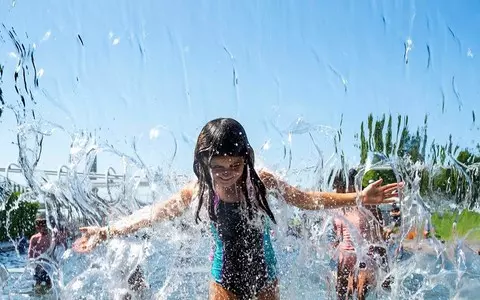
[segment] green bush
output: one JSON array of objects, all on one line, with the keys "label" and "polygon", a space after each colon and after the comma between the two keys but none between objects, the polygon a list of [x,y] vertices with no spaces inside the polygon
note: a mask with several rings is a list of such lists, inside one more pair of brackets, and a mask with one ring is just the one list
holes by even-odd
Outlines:
[{"label": "green bush", "polygon": [[378,181],[381,177],[383,180],[383,184],[386,184],[393,183],[397,182],[394,171],[391,169],[386,169],[378,170],[372,169],[374,170],[370,170],[366,171],[363,177],[362,182],[363,187],[364,187],[368,186],[368,182],[371,180]]},{"label": "green bush", "polygon": [[[2,205],[0,212],[0,241],[5,241],[9,240],[9,237],[13,239],[17,238],[23,235],[28,238],[35,233],[35,221],[39,206],[39,202],[33,202],[19,201],[19,197],[20,193],[16,192],[10,195]],[[8,229],[7,226],[7,219],[8,221]]]}]

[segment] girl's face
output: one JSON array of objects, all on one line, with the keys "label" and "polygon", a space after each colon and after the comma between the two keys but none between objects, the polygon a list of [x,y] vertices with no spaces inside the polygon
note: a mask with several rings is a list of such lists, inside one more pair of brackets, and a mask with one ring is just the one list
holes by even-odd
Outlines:
[{"label": "girl's face", "polygon": [[227,188],[232,186],[236,184],[241,177],[245,166],[245,161],[243,157],[229,156],[216,156],[211,159],[210,165],[210,169],[212,174],[213,181],[215,186],[219,188]]}]

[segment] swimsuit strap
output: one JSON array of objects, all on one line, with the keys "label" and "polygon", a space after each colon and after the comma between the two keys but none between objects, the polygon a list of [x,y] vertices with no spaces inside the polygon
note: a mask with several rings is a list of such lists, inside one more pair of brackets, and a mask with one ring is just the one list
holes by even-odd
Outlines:
[{"label": "swimsuit strap", "polygon": [[218,194],[215,193],[214,198],[214,207],[217,208],[220,202],[220,198],[219,198]]}]

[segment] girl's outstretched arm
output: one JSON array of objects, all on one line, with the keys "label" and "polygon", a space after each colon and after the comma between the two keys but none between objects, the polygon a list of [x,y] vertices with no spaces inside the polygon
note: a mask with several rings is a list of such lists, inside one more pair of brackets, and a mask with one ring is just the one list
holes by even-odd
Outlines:
[{"label": "girl's outstretched arm", "polygon": [[130,234],[142,228],[149,227],[156,223],[179,216],[188,208],[191,203],[193,198],[196,181],[189,184],[177,193],[165,201],[156,203],[145,207],[137,211],[132,214],[112,223],[112,224],[108,226],[109,234],[112,236],[121,236]]},{"label": "girl's outstretched arm", "polygon": [[268,190],[274,191],[282,197],[287,203],[306,210],[315,210],[336,208],[348,206],[356,206],[357,197],[360,197],[361,202],[366,205],[376,205],[396,202],[393,198],[398,196],[398,189],[402,187],[404,183],[395,183],[382,185],[382,179],[371,184],[359,193],[338,193],[330,192],[304,191],[292,186],[286,182],[280,179],[268,171],[262,170],[258,174]]},{"label": "girl's outstretched arm", "polygon": [[137,231],[142,228],[149,227],[156,223],[181,215],[191,203],[193,198],[196,186],[196,181],[187,185],[179,192],[175,194],[168,200],[144,207],[128,216],[122,218],[105,227],[92,226],[80,228],[82,235],[71,247],[78,252],[88,252],[95,248],[100,243],[110,237],[115,236],[123,236]]}]

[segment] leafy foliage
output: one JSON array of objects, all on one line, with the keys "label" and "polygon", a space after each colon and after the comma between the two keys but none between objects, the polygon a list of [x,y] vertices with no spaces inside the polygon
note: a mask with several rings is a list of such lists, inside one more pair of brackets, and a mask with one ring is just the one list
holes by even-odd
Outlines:
[{"label": "leafy foliage", "polygon": [[4,241],[9,240],[9,238],[15,239],[22,236],[29,237],[35,232],[35,221],[39,206],[39,202],[28,202],[19,200],[20,193],[14,192],[7,198],[5,200],[0,211],[0,241]]},{"label": "leafy foliage", "polygon": [[[366,164],[369,152],[380,153],[387,157],[409,158],[412,163],[422,162],[425,166],[429,164],[435,168],[420,170],[420,191],[423,196],[443,194],[459,203],[465,204],[466,207],[472,208],[477,205],[480,194],[480,144],[474,149],[463,148],[454,144],[451,134],[448,142],[442,145],[433,141],[427,153],[428,131],[428,117],[425,116],[423,125],[412,132],[409,126],[409,117],[398,115],[395,125],[391,114],[387,117],[383,115],[375,120],[371,113],[367,119],[367,133],[363,121],[360,126],[360,134],[356,136],[360,153],[361,164]],[[386,183],[395,182],[394,172],[371,170],[364,175],[363,186],[370,180],[375,180],[381,177]],[[396,126],[395,141],[393,131]]]}]

